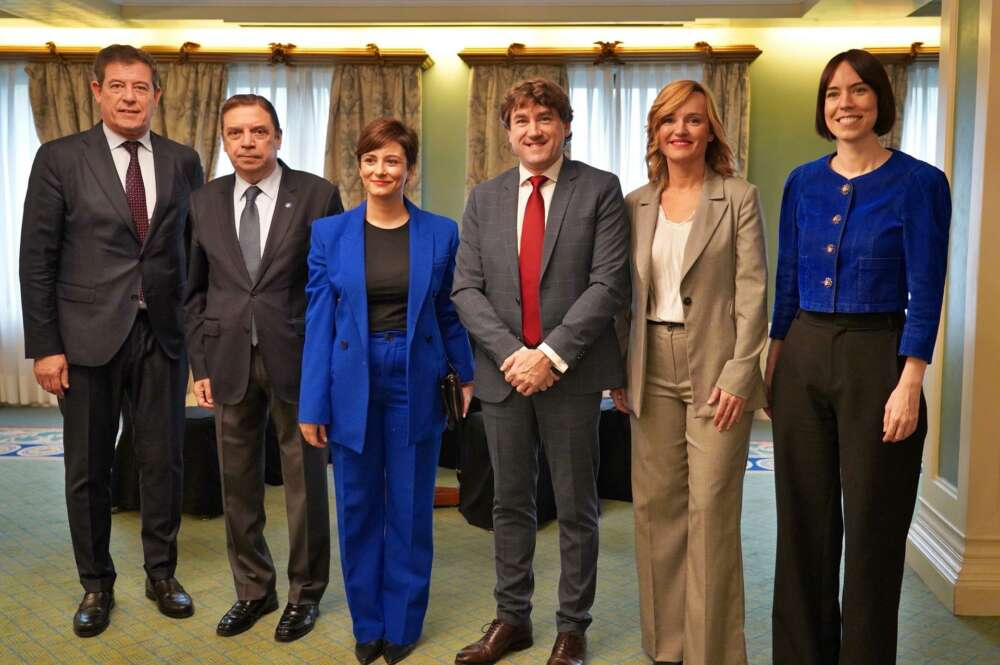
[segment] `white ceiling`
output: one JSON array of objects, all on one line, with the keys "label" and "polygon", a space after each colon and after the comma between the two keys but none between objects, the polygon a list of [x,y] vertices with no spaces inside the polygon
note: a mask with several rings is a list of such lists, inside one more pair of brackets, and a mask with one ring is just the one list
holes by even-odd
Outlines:
[{"label": "white ceiling", "polygon": [[3,14],[56,26],[103,26],[126,25],[138,27],[156,21],[217,20],[239,23],[293,24],[298,25],[342,23],[429,23],[452,24],[496,23],[537,24],[607,23],[611,24],[688,22],[698,19],[778,19],[787,18],[869,20],[904,18],[926,4],[929,0],[402,0],[190,0],[0,0],[0,18]]}]

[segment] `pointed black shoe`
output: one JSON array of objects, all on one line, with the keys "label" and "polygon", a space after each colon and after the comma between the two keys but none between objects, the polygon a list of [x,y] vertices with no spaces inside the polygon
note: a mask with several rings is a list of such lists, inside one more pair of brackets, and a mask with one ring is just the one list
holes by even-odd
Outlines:
[{"label": "pointed black shoe", "polygon": [[217,625],[216,634],[223,637],[230,637],[244,632],[251,628],[262,615],[275,611],[278,607],[277,596],[273,594],[261,599],[247,601],[239,600],[224,615]]},{"label": "pointed black shoe", "polygon": [[394,644],[386,641],[383,653],[383,657],[387,664],[392,665],[401,661],[408,657],[415,650],[416,642],[400,645]]},{"label": "pointed black shoe", "polygon": [[184,618],[192,616],[194,612],[194,606],[191,597],[174,577],[161,580],[146,579],[145,594],[148,599],[156,601],[159,611],[166,616],[174,618]]},{"label": "pointed black shoe", "polygon": [[99,592],[89,592],[85,594],[73,618],[73,629],[75,634],[80,637],[92,637],[100,634],[108,627],[110,620],[110,613],[114,605],[113,590]]},{"label": "pointed black shoe", "polygon": [[275,639],[280,642],[290,642],[296,640],[310,632],[314,626],[319,614],[318,606],[314,604],[299,604],[287,603],[275,631]]},{"label": "pointed black shoe", "polygon": [[368,665],[380,657],[383,653],[385,642],[381,639],[371,641],[362,643],[358,641],[355,646],[355,655],[358,661],[363,665]]}]

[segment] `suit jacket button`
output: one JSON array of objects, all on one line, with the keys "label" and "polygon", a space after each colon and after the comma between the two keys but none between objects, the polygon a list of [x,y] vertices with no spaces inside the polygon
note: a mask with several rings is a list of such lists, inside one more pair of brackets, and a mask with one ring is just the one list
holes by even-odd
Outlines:
[{"label": "suit jacket button", "polygon": [[137,301],[139,298],[137,294],[133,294],[131,295],[130,296],[130,300],[133,301]]},{"label": "suit jacket button", "polygon": [[429,344],[432,343],[433,339],[433,337],[432,335],[428,335],[425,337],[425,341]]},{"label": "suit jacket button", "polygon": [[345,340],[341,340],[340,343],[341,348],[343,349],[347,349],[348,347],[348,342]]},{"label": "suit jacket button", "polygon": [[690,297],[684,297],[682,301],[683,305],[687,306],[691,305],[692,301]]}]

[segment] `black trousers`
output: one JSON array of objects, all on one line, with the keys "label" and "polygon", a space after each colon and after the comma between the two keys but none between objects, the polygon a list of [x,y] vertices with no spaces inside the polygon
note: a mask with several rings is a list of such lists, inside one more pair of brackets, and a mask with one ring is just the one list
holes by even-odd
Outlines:
[{"label": "black trousers", "polygon": [[177,556],[176,538],[179,529],[182,492],[182,456],[185,394],[187,378],[186,360],[182,357],[173,359],[166,355],[156,339],[145,313],[140,312],[124,344],[106,365],[93,367],[69,364],[69,388],[60,403],[64,419],[66,501],[74,553],[82,586],[87,592],[112,589],[117,576],[109,550],[111,523],[111,470],[123,399],[131,404],[136,463],[139,471],[141,530],[145,569],[151,579],[165,579],[174,575]]},{"label": "black trousers", "polygon": [[[896,656],[897,618],[904,563],[905,545],[916,497],[924,439],[927,431],[926,405],[921,394],[918,428],[908,439],[895,443],[882,443],[884,406],[899,378],[905,358],[897,357],[903,314],[820,314],[800,311],[783,344],[773,380],[773,404],[778,533],[773,614],[773,665],[893,665]],[[845,564],[842,599],[840,585],[842,546]]]}]

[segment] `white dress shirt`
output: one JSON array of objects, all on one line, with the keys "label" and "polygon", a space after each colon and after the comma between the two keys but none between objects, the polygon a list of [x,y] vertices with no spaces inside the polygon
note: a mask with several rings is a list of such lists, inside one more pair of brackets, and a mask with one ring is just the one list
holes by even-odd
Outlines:
[{"label": "white dress shirt", "polygon": [[[517,219],[518,253],[520,253],[520,243],[526,206],[533,189],[529,179],[534,175],[521,163],[519,169],[519,182]],[[550,206],[558,178],[563,162],[563,157],[561,157],[543,173],[549,179],[540,186],[540,191],[544,204],[544,218],[547,223]],[[537,348],[549,358],[555,368],[561,373],[567,371],[568,365],[555,351],[543,341]]]},{"label": "white dress shirt", "polygon": [[679,289],[682,276],[683,258],[686,245],[692,226],[693,215],[683,222],[677,222],[668,220],[661,206],[658,206],[658,218],[652,242],[650,297],[648,303],[647,318],[654,321],[684,323],[684,310]]},{"label": "white dress shirt", "polygon": [[239,229],[240,221],[246,202],[244,197],[247,189],[254,184],[262,191],[255,199],[260,225],[260,244],[261,254],[264,251],[276,203],[283,168],[277,164],[271,173],[256,183],[249,183],[235,173],[234,200],[234,215],[237,237],[239,237]]},{"label": "white dress shirt", "polygon": [[[150,133],[148,129],[144,136],[138,139],[140,146],[137,155],[145,193],[147,217],[151,220],[154,212],[156,201],[156,187],[155,170]],[[107,124],[102,124],[105,136],[108,142],[111,153],[123,190],[127,191],[126,184],[126,176],[131,157],[129,152],[123,145],[129,140],[109,128]]]}]

